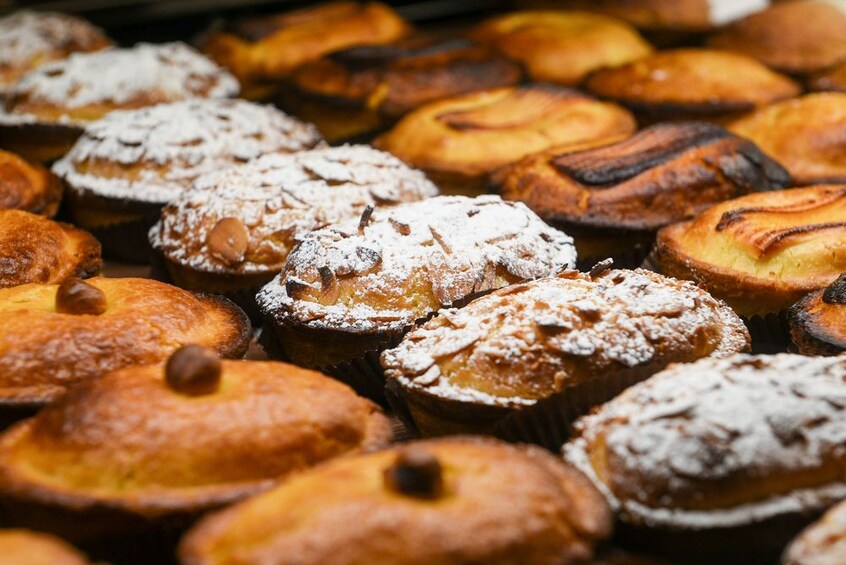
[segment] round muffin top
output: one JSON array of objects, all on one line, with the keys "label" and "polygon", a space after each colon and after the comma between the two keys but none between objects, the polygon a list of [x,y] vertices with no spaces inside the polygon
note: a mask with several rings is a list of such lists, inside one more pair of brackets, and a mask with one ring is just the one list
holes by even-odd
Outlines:
[{"label": "round muffin top", "polygon": [[811,94],[767,106],[733,122],[729,127],[735,133],[753,141],[765,152],[784,165],[798,185],[831,182],[846,182],[846,97],[846,93],[831,92]]},{"label": "round muffin top", "polygon": [[591,71],[607,66],[612,67],[641,58],[652,52],[651,46],[632,28],[625,22],[593,12],[563,11],[526,11],[500,15],[481,23],[469,32],[469,37],[493,48],[524,65],[533,80],[575,86]]},{"label": "round muffin top", "polygon": [[115,112],[88,126],[71,150],[53,165],[53,171],[67,182],[70,189],[79,194],[91,193],[105,197],[163,204],[172,200],[185,191],[198,176],[247,161],[268,153],[289,153],[311,148],[321,143],[322,139],[314,127],[299,121],[270,106],[259,105],[241,100],[197,99],[157,105],[141,109]]},{"label": "round muffin top", "polygon": [[846,502],[841,502],[830,509],[816,522],[806,529],[790,543],[781,560],[782,565],[838,565],[846,562]]},{"label": "round muffin top", "polygon": [[23,211],[13,210],[0,210],[0,289],[30,283],[40,283],[44,284],[59,283],[71,276],[84,277],[92,276],[99,271],[101,263],[101,250],[99,242],[90,234],[68,224],[60,223]]},{"label": "round muffin top", "polygon": [[797,511],[817,511],[846,496],[842,473],[846,435],[846,357],[816,357],[782,354],[771,356],[740,355],[724,359],[704,359],[692,364],[676,365],[635,386],[576,423],[576,437],[564,446],[564,458],[585,472],[604,493],[621,520],[658,527],[705,529],[738,526]]},{"label": "round muffin top", "polygon": [[751,192],[784,188],[790,185],[790,177],[782,167],[764,154],[752,143],[713,124],[693,122],[659,124],[642,130],[630,138],[613,144],[580,150],[567,146],[532,155],[494,174],[493,183],[504,198],[523,201],[545,220],[594,227],[652,230],[686,219],[719,202]]},{"label": "round muffin top", "polygon": [[[150,230],[150,242],[170,260],[204,272],[251,273],[279,271],[296,242],[309,231],[350,218],[358,218],[368,205],[389,205],[437,196],[437,188],[420,172],[410,168],[390,154],[360,145],[318,149],[287,155],[267,155],[250,163],[200,177],[192,188],[163,209],[159,222]],[[237,236],[235,244],[225,234]]]},{"label": "round muffin top", "polygon": [[111,45],[111,41],[97,28],[85,20],[70,15],[51,12],[37,12],[26,10],[20,10],[0,19],[0,95],[4,94],[23,74],[51,61],[63,59],[74,52],[85,52],[98,50]]},{"label": "round muffin top", "polygon": [[216,296],[195,295],[187,291],[149,279],[96,277],[85,281],[71,278],[58,285],[27,284],[0,290],[0,315],[5,329],[0,335],[0,404],[42,405],[59,397],[72,385],[101,376],[106,372],[132,365],[158,362],[185,343],[196,343],[213,348],[226,357],[241,358],[247,349],[250,333],[246,315],[226,299]]},{"label": "round muffin top", "polygon": [[639,28],[649,32],[677,32],[692,33],[706,31],[767,6],[767,0],[565,0],[557,3],[567,7],[594,11],[627,21]]},{"label": "round muffin top", "polygon": [[191,98],[228,98],[238,94],[239,87],[236,79],[185,43],[152,44],[140,43],[130,49],[108,49],[92,53],[76,53],[63,60],[47,64],[21,78],[10,91],[6,100],[2,123],[54,123],[82,125],[101,117],[112,110],[136,108]]},{"label": "round muffin top", "polygon": [[546,225],[522,203],[506,202],[495,196],[476,197],[439,197],[389,208],[367,208],[360,219],[338,223],[307,234],[300,245],[292,251],[282,272],[258,294],[257,300],[263,313],[280,324],[288,323],[360,333],[404,328],[444,306],[450,306],[474,295],[514,283],[554,274],[574,266],[576,256],[571,237]]},{"label": "round muffin top", "polygon": [[90,562],[74,548],[59,538],[44,533],[20,529],[2,529],[0,533],[0,553],[7,562],[22,565],[88,565]]},{"label": "round muffin top", "polygon": [[505,288],[478,299],[463,308],[445,310],[405,336],[399,346],[383,353],[381,359],[387,377],[399,379],[401,385],[450,399],[513,407],[529,405],[578,383],[614,374],[634,371],[645,378],[674,362],[686,362],[709,356],[722,357],[749,350],[749,336],[742,321],[729,308],[692,283],[676,281],[648,271],[611,270],[595,276],[569,271],[560,275]]},{"label": "round muffin top", "polygon": [[837,355],[846,351],[846,274],[842,274],[837,280],[827,287],[811,293],[789,309],[788,316],[792,340],[799,353],[807,355]]},{"label": "round muffin top", "polygon": [[7,495],[48,504],[60,498],[68,505],[96,504],[115,506],[148,516],[213,507],[266,489],[283,476],[340,455],[381,448],[391,440],[391,425],[378,407],[339,382],[318,373],[282,363],[249,361],[221,361],[209,350],[192,344],[176,351],[165,364],[138,366],[123,369],[75,387],[57,402],[0,436],[0,484]]},{"label": "round muffin top", "polygon": [[785,309],[809,292],[827,286],[846,270],[846,186],[831,185],[752,194],[719,204],[707,210],[691,221],[671,225],[659,231],[653,256],[660,270],[668,275],[704,283],[714,295],[724,300],[742,315],[764,314]]},{"label": "round muffin top", "polygon": [[43,167],[29,162],[17,155],[0,149],[0,209],[18,209],[51,217],[57,213],[63,190],[62,184],[58,178]]},{"label": "round muffin top", "polygon": [[413,564],[520,563],[530,565],[591,562],[595,544],[610,534],[611,516],[601,496],[581,475],[544,450],[535,447],[511,445],[487,439],[454,437],[406,444],[369,455],[342,458],[296,476],[268,492],[206,518],[184,538],[179,552],[183,562],[195,564],[278,562],[283,561],[310,563],[377,563]]}]

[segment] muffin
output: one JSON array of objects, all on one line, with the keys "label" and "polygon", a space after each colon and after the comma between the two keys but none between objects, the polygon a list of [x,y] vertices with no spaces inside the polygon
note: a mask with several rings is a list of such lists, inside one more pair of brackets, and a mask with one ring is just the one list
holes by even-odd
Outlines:
[{"label": "muffin", "polygon": [[785,565],[836,565],[846,562],[846,503],[841,502],[826,512],[821,519],[807,528],[796,538],[790,544],[783,555],[781,563]]},{"label": "muffin", "polygon": [[801,91],[799,86],[789,78],[771,71],[752,58],[724,51],[691,48],[660,51],[642,59],[616,68],[599,70],[589,76],[583,85],[587,91],[601,98],[613,100],[626,106],[635,112],[641,122],[647,124],[665,120],[698,119],[723,122],[747,113],[761,106],[798,95]]},{"label": "muffin", "polygon": [[317,373],[280,363],[252,361],[220,361],[213,350],[191,344],[176,351],[165,364],[126,367],[75,387],[55,403],[0,435],[0,476],[2,512],[18,522],[81,541],[159,525],[183,526],[201,513],[264,491],[282,478],[332,458],[383,447],[391,440],[390,422],[374,404],[355,395],[348,387]]},{"label": "muffin", "polygon": [[578,85],[588,73],[600,68],[617,66],[642,58],[652,52],[651,46],[633,29],[624,22],[598,14],[576,11],[524,11],[497,16],[480,24],[469,32],[469,37],[493,48],[524,65],[533,80],[571,86]]},{"label": "muffin", "polygon": [[564,458],[585,473],[603,493],[616,514],[618,538],[625,543],[677,555],[683,563],[769,563],[797,531],[846,494],[842,471],[846,430],[846,357],[813,358],[783,354],[774,356],[736,356],[725,359],[705,359],[692,364],[675,366],[633,387],[575,424],[576,437],[563,447]]},{"label": "muffin", "polygon": [[666,275],[691,280],[704,285],[716,297],[724,300],[750,324],[754,346],[762,351],[782,350],[787,344],[786,309],[808,293],[827,286],[846,271],[846,186],[815,186],[748,195],[713,206],[692,220],[668,226],[659,231],[650,262]]},{"label": "muffin", "polygon": [[0,146],[37,161],[52,161],[62,156],[80,135],[85,125],[101,118],[113,110],[137,108],[192,98],[228,98],[238,94],[239,86],[235,78],[182,42],[157,45],[141,43],[131,48],[103,50],[95,53],[76,53],[66,59],[45,65],[21,78],[9,92],[0,116]]},{"label": "muffin", "polygon": [[846,3],[842,0],[798,0],[789,2],[776,3],[765,10],[750,15],[733,23],[709,39],[709,45],[743,54],[754,58],[774,69],[794,75],[804,75],[831,67],[846,60],[846,43],[842,40],[846,32]]},{"label": "muffin", "polygon": [[16,154],[0,150],[0,210],[9,209],[17,209],[53,218],[56,214],[60,204],[63,191],[63,185],[59,179],[42,166],[28,162]]},{"label": "muffin", "polygon": [[478,438],[452,438],[435,441],[415,442],[369,455],[339,459],[288,480],[271,491],[206,518],[181,541],[180,560],[187,565],[247,563],[391,563],[396,565],[434,563],[452,565],[471,563],[503,564],[570,564],[590,562],[596,545],[610,534],[610,514],[601,496],[584,477],[539,448],[511,445]]},{"label": "muffin", "polygon": [[67,224],[59,223],[27,212],[16,210],[0,210],[0,289],[30,283],[57,284],[70,277],[88,278],[97,274],[101,267],[100,244],[89,233]]},{"label": "muffin", "polygon": [[566,438],[569,424],[579,416],[672,363],[693,361],[706,356],[723,357],[749,350],[749,337],[743,322],[727,306],[690,282],[680,282],[648,271],[610,270],[599,272],[590,275],[569,271],[554,277],[507,287],[477,299],[463,308],[445,310],[406,335],[396,348],[385,351],[381,357],[392,400],[424,436],[457,433],[488,433],[512,440],[534,442],[555,451]]},{"label": "muffin", "polygon": [[550,275],[575,266],[575,254],[571,238],[547,225],[521,203],[505,202],[493,195],[472,199],[464,197],[439,197],[389,208],[367,208],[359,219],[337,223],[307,234],[290,254],[282,272],[260,291],[257,300],[266,322],[262,337],[270,354],[309,368],[318,368],[348,382],[362,394],[379,400],[383,397],[384,378],[377,354],[398,343],[402,336],[418,322],[444,307],[461,305],[477,295],[511,284]]},{"label": "muffin", "polygon": [[198,295],[149,279],[95,277],[84,281],[72,277],[59,284],[28,284],[0,290],[0,306],[4,327],[0,337],[0,406],[3,412],[36,408],[54,401],[75,385],[96,379],[107,372],[128,366],[160,362],[183,344],[196,343],[211,347],[227,358],[241,358],[246,351],[250,337],[250,326],[244,313],[223,297]]},{"label": "muffin", "polygon": [[209,34],[202,48],[205,53],[234,73],[243,85],[245,98],[261,99],[279,88],[295,69],[304,63],[318,59],[326,54],[357,45],[375,45],[389,43],[409,33],[412,28],[392,8],[377,2],[355,2],[339,1],[271,16],[264,16],[228,22],[222,28]]},{"label": "muffin", "polygon": [[0,531],[0,554],[5,562],[12,564],[25,565],[86,565],[90,563],[82,554],[62,540],[46,534],[22,529],[6,529]]},{"label": "muffin", "polygon": [[297,70],[291,78],[292,88],[282,90],[283,107],[304,119],[314,122],[329,141],[363,137],[385,128],[407,113],[429,102],[475,91],[514,85],[521,81],[523,73],[519,65],[466,40],[458,39],[437,39],[425,36],[416,36],[385,45],[359,46],[335,52],[317,61],[307,63]]},{"label": "muffin", "polygon": [[285,154],[315,147],[323,141],[316,129],[269,106],[256,105],[245,101],[204,99],[182,101],[129,111],[116,112],[89,126],[67,155],[53,165],[53,171],[66,181],[68,206],[73,221],[99,237],[107,254],[124,260],[143,263],[150,261],[150,249],[146,234],[158,218],[162,207],[182,194],[198,176],[242,163],[265,154]]},{"label": "muffin", "polygon": [[567,146],[532,155],[495,173],[491,185],[506,199],[523,201],[546,221],[561,228],[574,237],[582,268],[589,268],[605,257],[613,257],[617,266],[638,267],[652,246],[656,231],[661,227],[687,219],[721,201],[757,191],[782,189],[790,185],[790,177],[780,165],[762,153],[753,143],[732,134],[717,125],[693,122],[659,124],[645,129],[626,140],[594,149],[576,150]]},{"label": "muffin", "polygon": [[47,63],[65,58],[75,52],[88,52],[102,49],[112,44],[100,29],[80,18],[66,14],[20,10],[0,19],[0,100],[4,97],[9,88],[27,73]]},{"label": "muffin", "polygon": [[422,173],[409,168],[393,156],[366,146],[345,146],[306,151],[290,155],[267,155],[244,165],[200,177],[192,188],[163,209],[159,222],[150,230],[149,237],[157,256],[161,258],[169,276],[177,286],[196,291],[222,293],[240,305],[252,318],[260,320],[254,298],[258,290],[280,272],[292,247],[310,231],[346,219],[358,219],[367,206],[385,206],[436,196],[437,190]]},{"label": "muffin", "polygon": [[574,90],[546,85],[529,85],[520,87],[496,89],[462,96],[428,104],[404,117],[393,129],[377,138],[373,145],[392,153],[410,165],[422,169],[446,193],[473,195],[484,192],[486,176],[497,168],[518,160],[527,155],[563,144],[609,141],[632,133],[637,127],[631,114],[616,105],[597,101]]},{"label": "muffin", "polygon": [[837,355],[846,351],[846,275],[841,275],[837,280],[826,288],[811,293],[790,308],[788,312],[791,340],[799,353],[807,355]]},{"label": "muffin", "polygon": [[830,182],[846,182],[846,136],[846,93],[816,93],[778,103],[760,109],[728,125],[733,132],[754,142],[766,153],[784,165],[796,183],[801,185]]}]

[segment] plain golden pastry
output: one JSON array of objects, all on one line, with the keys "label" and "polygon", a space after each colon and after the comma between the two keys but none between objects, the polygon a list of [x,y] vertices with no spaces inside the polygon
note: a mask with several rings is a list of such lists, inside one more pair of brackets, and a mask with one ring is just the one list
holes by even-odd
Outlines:
[{"label": "plain golden pastry", "polygon": [[788,316],[792,341],[798,352],[807,355],[837,355],[846,351],[846,275],[841,275],[837,280],[827,287],[809,294],[789,309]]},{"label": "plain golden pastry", "polygon": [[373,145],[392,153],[410,165],[423,170],[445,193],[478,194],[484,191],[486,176],[497,168],[520,159],[527,155],[559,145],[612,140],[632,133],[637,126],[630,113],[616,105],[598,101],[574,90],[548,85],[531,85],[519,87],[496,89],[431,103],[407,115],[394,128],[377,138]]},{"label": "plain golden pastry", "polygon": [[660,51],[637,61],[616,68],[599,70],[587,78],[583,86],[594,95],[620,103],[632,109],[641,121],[648,123],[670,119],[703,119],[723,121],[751,111],[758,107],[798,95],[801,91],[799,86],[789,78],[774,72],[750,57],[725,51],[693,48]]},{"label": "plain golden pastry", "polygon": [[292,88],[281,91],[285,109],[315,124],[330,142],[363,136],[385,128],[407,113],[429,102],[471,92],[515,85],[521,81],[523,73],[520,65],[464,39],[437,39],[425,36],[413,36],[390,44],[359,46],[335,52],[323,58],[300,67],[291,78]]},{"label": "plain golden pastry", "polygon": [[469,37],[493,48],[524,65],[531,78],[536,81],[575,86],[590,72],[600,68],[613,67],[639,59],[651,53],[653,49],[634,29],[624,22],[594,13],[574,11],[525,11],[496,16],[470,30]]},{"label": "plain golden pastry", "polygon": [[782,164],[790,173],[796,184],[811,184],[831,182],[846,182],[846,101],[846,93],[829,92],[810,94],[762,108],[728,125],[733,132],[754,142],[766,153]]},{"label": "plain golden pastry", "polygon": [[68,224],[60,223],[26,212],[17,210],[0,210],[0,289],[29,283],[56,284],[70,277],[88,278],[97,274],[101,267],[100,243],[88,233]]},{"label": "plain golden pastry", "polygon": [[30,419],[20,422],[0,435],[0,487],[3,511],[30,527],[45,529],[77,541],[194,517],[202,513],[268,489],[282,478],[337,456],[382,448],[392,439],[389,419],[372,403],[355,395],[349,388],[321,374],[280,363],[249,361],[221,361],[213,350],[189,344],[175,351],[165,363],[125,368],[81,384]]},{"label": "plain golden pastry", "polygon": [[677,556],[681,562],[730,563],[771,563],[795,533],[845,495],[843,442],[846,435],[846,357],[808,357],[784,354],[771,356],[737,356],[676,365],[633,387],[575,424],[576,437],[563,447],[564,459],[585,473],[603,493],[616,515],[618,540]]},{"label": "plain golden pastry", "polygon": [[338,1],[271,16],[264,16],[230,22],[207,37],[202,48],[204,52],[236,75],[244,87],[244,95],[250,99],[258,99],[274,91],[299,66],[329,53],[358,45],[378,45],[392,42],[410,33],[412,28],[391,8],[379,2],[358,2]]},{"label": "plain golden pastry", "polygon": [[0,150],[0,209],[18,209],[50,217],[56,216],[63,193],[63,186],[60,180],[44,167],[28,162],[16,154]]},{"label": "plain golden pastry", "polygon": [[414,442],[373,454],[339,459],[290,479],[270,491],[206,518],[181,541],[180,558],[185,565],[233,565],[237,563],[331,563],[339,565],[369,563],[458,565],[471,563],[540,565],[590,563],[596,545],[610,535],[611,517],[601,496],[582,475],[539,448],[506,444],[478,438],[460,438]]},{"label": "plain golden pastry", "polygon": [[0,317],[3,321],[3,331],[0,335],[0,406],[5,408],[42,406],[55,400],[74,385],[100,377],[107,372],[132,365],[159,362],[183,344],[194,343],[213,348],[226,358],[241,358],[246,351],[250,336],[250,325],[244,313],[225,298],[209,295],[197,295],[151,279],[95,277],[84,281],[76,278],[67,279],[61,284],[28,284],[0,290]]},{"label": "plain golden pastry", "polygon": [[697,122],[661,123],[645,129],[625,140],[596,148],[577,150],[567,146],[531,155],[493,175],[492,185],[504,199],[523,201],[546,221],[564,230],[574,237],[581,265],[588,268],[605,257],[613,256],[617,265],[637,267],[651,248],[656,230],[664,226],[687,219],[717,203],[752,192],[781,189],[790,185],[791,180],[784,168],[762,153],[753,143],[734,135],[717,125]]},{"label": "plain golden pastry", "polygon": [[28,72],[52,61],[63,59],[75,52],[86,52],[100,50],[113,44],[99,28],[80,18],[66,14],[20,10],[0,19],[0,100],[9,88]]},{"label": "plain golden pastry", "polygon": [[269,353],[303,366],[320,369],[352,384],[355,389],[373,398],[381,398],[384,381],[377,354],[396,343],[412,326],[444,307],[460,305],[477,295],[515,283],[554,274],[575,266],[575,253],[570,236],[548,226],[522,203],[506,202],[495,196],[470,197],[439,197],[387,208],[367,208],[358,219],[335,223],[305,235],[301,243],[290,253],[282,272],[259,292],[257,300],[265,321],[264,341]]},{"label": "plain golden pastry", "polygon": [[730,50],[755,58],[770,67],[789,74],[802,75],[826,69],[846,60],[846,43],[842,40],[846,32],[846,3],[842,0],[795,0],[797,1],[775,3],[767,9],[750,15],[733,23],[709,39],[709,45],[716,48]]},{"label": "plain golden pastry", "polygon": [[554,450],[562,445],[572,421],[636,383],[674,363],[691,362],[703,357],[724,357],[749,350],[749,335],[742,321],[730,308],[690,282],[673,280],[646,270],[596,270],[590,274],[568,271],[554,277],[506,287],[475,300],[463,308],[444,310],[405,336],[398,346],[381,353],[391,399],[424,436],[458,433],[488,433],[511,440],[530,441]]},{"label": "plain golden pastry", "polygon": [[829,509],[819,520],[808,527],[790,543],[782,557],[781,565],[839,565],[846,562],[846,503],[842,502]]},{"label": "plain golden pastry", "polygon": [[17,565],[89,565],[89,561],[77,550],[62,540],[51,535],[23,529],[1,529],[0,534],[0,555],[5,563]]}]

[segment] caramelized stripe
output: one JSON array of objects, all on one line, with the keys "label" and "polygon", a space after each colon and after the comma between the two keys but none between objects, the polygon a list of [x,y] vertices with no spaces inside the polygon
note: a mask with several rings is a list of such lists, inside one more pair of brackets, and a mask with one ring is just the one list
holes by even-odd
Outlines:
[{"label": "caramelized stripe", "polygon": [[846,305],[846,274],[843,274],[833,283],[828,287],[825,290],[822,297],[822,301],[827,304]]},{"label": "caramelized stripe", "polygon": [[473,47],[473,43],[465,39],[458,38],[439,41],[434,41],[428,38],[414,38],[413,40],[403,41],[392,44],[358,46],[333,53],[328,57],[334,62],[352,68],[384,66],[399,60],[420,57],[424,57],[449,53]]}]

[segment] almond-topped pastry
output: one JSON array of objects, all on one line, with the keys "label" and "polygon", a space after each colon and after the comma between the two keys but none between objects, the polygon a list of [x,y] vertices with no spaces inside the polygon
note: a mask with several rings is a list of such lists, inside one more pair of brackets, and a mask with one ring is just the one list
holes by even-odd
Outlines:
[{"label": "almond-topped pastry", "polygon": [[829,92],[811,94],[774,104],[760,109],[730,124],[729,128],[735,133],[753,141],[766,153],[785,166],[797,184],[809,184],[829,182],[846,182],[846,109],[846,93]]},{"label": "almond-topped pastry", "polygon": [[485,177],[495,169],[533,153],[564,144],[609,141],[632,133],[637,126],[630,113],[616,105],[598,101],[574,90],[547,85],[530,85],[520,87],[496,89],[431,103],[407,115],[393,129],[376,139],[374,145],[392,153],[412,166],[423,169],[445,193],[478,194],[484,191]]},{"label": "almond-topped pastry", "polygon": [[495,173],[492,184],[505,199],[523,201],[545,220],[574,236],[581,264],[588,268],[605,257],[614,256],[616,265],[637,266],[649,251],[658,228],[689,218],[715,204],[750,192],[781,189],[790,185],[790,176],[780,165],[762,153],[754,144],[712,124],[693,122],[659,124],[640,131],[630,138],[614,144],[583,150],[565,146],[530,156]]},{"label": "almond-topped pastry", "polygon": [[239,100],[202,99],[163,104],[131,111],[116,112],[89,126],[67,155],[53,165],[53,171],[67,183],[69,210],[74,221],[99,236],[107,252],[123,259],[144,262],[150,260],[146,233],[158,218],[162,206],[182,194],[200,175],[240,164],[265,154],[287,154],[321,145],[322,139],[316,129],[273,108]]},{"label": "almond-topped pastry", "polygon": [[15,210],[0,210],[0,288],[32,283],[48,284],[59,283],[70,277],[86,278],[98,274],[101,264],[100,245],[94,237],[84,231],[67,224],[59,223],[27,212]]},{"label": "almond-topped pastry", "polygon": [[537,565],[591,563],[595,546],[610,535],[611,515],[602,497],[582,475],[539,448],[467,437],[409,443],[369,455],[342,458],[292,478],[270,491],[204,519],[181,541],[180,561],[187,565],[219,565],[241,563],[331,563],[340,565],[361,563],[422,564],[458,565],[472,563]]},{"label": "almond-topped pastry", "polygon": [[0,100],[4,96],[8,89],[25,74],[47,63],[65,58],[75,52],[86,52],[100,50],[112,44],[99,28],[80,18],[66,14],[22,10],[0,19]]},{"label": "almond-topped pastry", "polygon": [[79,551],[60,539],[48,534],[22,529],[0,529],[0,554],[7,563],[21,565],[89,565],[89,561]]},{"label": "almond-topped pastry", "polygon": [[841,275],[837,280],[827,287],[809,294],[789,309],[788,316],[792,341],[799,353],[807,355],[837,355],[846,351],[846,275]]},{"label": "almond-topped pastry", "polygon": [[682,282],[643,270],[608,270],[591,274],[568,271],[557,276],[508,287],[477,299],[461,309],[447,309],[405,336],[397,347],[386,351],[380,356],[393,400],[424,436],[454,433],[490,433],[510,439],[536,442],[554,450],[561,445],[573,420],[635,383],[651,376],[671,363],[690,362],[706,356],[723,357],[749,350],[749,337],[743,322],[730,308],[690,282]]},{"label": "almond-topped pastry", "polygon": [[250,361],[221,361],[212,350],[190,344],[174,352],[165,364],[128,367],[77,386],[55,403],[0,435],[0,494],[5,510],[30,527],[46,529],[72,539],[94,538],[114,532],[193,518],[206,511],[266,490],[282,478],[337,456],[382,448],[391,440],[391,425],[375,404],[355,395],[348,387],[320,374],[281,363]]},{"label": "almond-topped pastry", "polygon": [[328,140],[332,141],[364,135],[385,128],[402,116],[426,103],[470,92],[515,85],[522,79],[523,72],[518,64],[464,39],[437,39],[426,36],[415,36],[386,45],[359,46],[335,52],[317,61],[303,65],[291,78],[294,88],[282,92],[285,108],[299,116],[315,123]]},{"label": "almond-topped pastry", "polygon": [[766,563],[807,523],[845,495],[843,442],[846,438],[846,357],[808,357],[784,354],[773,356],[737,356],[676,365],[625,392],[575,424],[576,437],[564,446],[564,458],[585,473],[603,493],[616,514],[620,540],[676,555],[684,562],[722,563],[732,561]]},{"label": "almond-topped pastry", "polygon": [[839,565],[846,562],[846,502],[841,502],[830,509],[823,515],[821,519],[811,525],[792,541],[783,554],[781,564],[786,565]]},{"label": "almond-topped pastry", "polygon": [[337,1],[271,16],[264,16],[229,22],[221,29],[211,33],[203,45],[203,51],[233,72],[244,86],[244,95],[251,99],[258,99],[274,91],[299,66],[329,53],[358,45],[378,45],[392,42],[411,32],[411,26],[387,5],[376,2]]},{"label": "almond-topped pastry", "polygon": [[801,91],[799,86],[789,78],[774,72],[752,58],[730,52],[705,49],[687,48],[660,51],[637,61],[616,68],[600,70],[589,76],[584,85],[587,90],[597,96],[615,101],[631,108],[642,122],[649,123],[671,119],[703,119],[724,121],[751,111],[758,107],[798,95]]},{"label": "almond-topped pastry", "polygon": [[410,168],[390,154],[362,145],[319,149],[287,155],[269,155],[240,166],[202,176],[195,183],[193,187],[163,209],[161,219],[151,230],[149,236],[154,250],[163,257],[167,271],[178,286],[197,291],[225,293],[252,315],[256,311],[255,292],[281,271],[289,253],[296,243],[310,231],[346,219],[358,219],[367,206],[385,206],[424,199],[438,194],[437,188],[420,172]]},{"label": "almond-topped pastry", "polygon": [[18,209],[50,217],[56,216],[62,198],[63,186],[60,180],[44,167],[27,161],[16,154],[0,150],[0,210],[7,209]]},{"label": "almond-topped pastry", "polygon": [[150,279],[94,277],[85,281],[75,278],[66,279],[62,284],[28,284],[0,290],[0,317],[3,321],[3,330],[0,334],[0,407],[38,407],[53,401],[74,385],[97,378],[110,371],[132,365],[159,362],[183,344],[196,343],[213,348],[225,357],[240,358],[246,351],[250,336],[249,322],[242,311],[223,297],[198,295]]},{"label": "almond-topped pastry", "polygon": [[88,123],[99,119],[114,110],[138,108],[193,98],[229,98],[238,94],[239,86],[234,77],[182,42],[157,45],[141,43],[131,48],[105,50],[93,53],[77,53],[63,60],[47,64],[26,75],[11,89],[5,102],[4,112],[0,112],[0,146],[11,149],[36,160],[49,161],[55,160],[67,151]]},{"label": "almond-topped pastry", "polygon": [[842,40],[846,32],[846,0],[796,0],[775,3],[767,9],[750,15],[730,25],[709,39],[709,44],[715,47],[738,52],[755,58],[775,69],[795,75],[802,75],[820,71],[846,61],[846,43]]},{"label": "almond-topped pastry", "polygon": [[258,294],[258,302],[266,321],[265,339],[271,354],[283,356],[300,365],[325,369],[373,398],[381,398],[384,382],[377,354],[397,342],[413,325],[443,307],[461,304],[474,296],[511,284],[550,275],[575,266],[575,254],[571,237],[546,225],[523,204],[503,201],[497,196],[485,196],[472,199],[464,197],[439,197],[389,208],[367,208],[359,219],[333,224],[306,235],[290,255],[281,273]]}]

